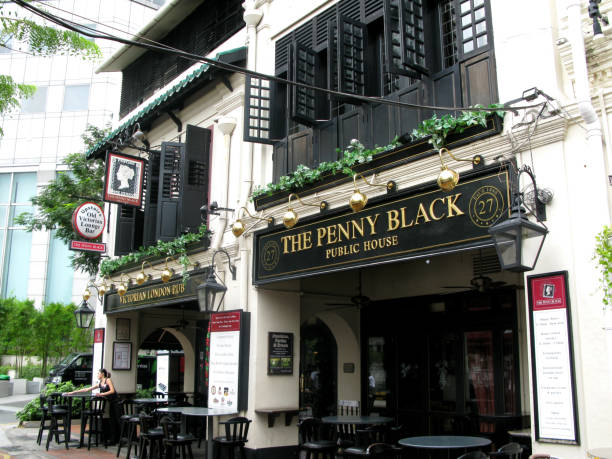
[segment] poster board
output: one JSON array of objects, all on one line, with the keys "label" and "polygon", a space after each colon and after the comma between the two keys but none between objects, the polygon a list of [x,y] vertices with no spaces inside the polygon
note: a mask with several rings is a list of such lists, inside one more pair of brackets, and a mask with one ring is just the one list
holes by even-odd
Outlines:
[{"label": "poster board", "polygon": [[293,363],[294,359],[293,352],[293,333],[279,332],[268,332],[268,375],[293,375]]},{"label": "poster board", "polygon": [[208,382],[208,408],[234,409],[238,410],[246,409],[248,389],[248,349],[249,329],[248,314],[240,310],[212,313],[210,319],[209,377]]},{"label": "poster board", "polygon": [[115,341],[113,344],[113,359],[112,370],[131,370],[131,342],[119,342]]},{"label": "poster board", "polygon": [[576,403],[576,391],[570,305],[568,290],[567,271],[527,276],[529,302],[533,390],[536,441],[543,442],[571,444],[579,444],[578,413]]}]

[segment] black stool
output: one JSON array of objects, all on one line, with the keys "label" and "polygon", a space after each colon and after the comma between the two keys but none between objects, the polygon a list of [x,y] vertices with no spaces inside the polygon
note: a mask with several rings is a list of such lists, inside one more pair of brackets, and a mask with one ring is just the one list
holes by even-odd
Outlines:
[{"label": "black stool", "polygon": [[139,459],[155,458],[155,453],[157,453],[157,457],[162,457],[164,446],[163,447],[164,433],[161,427],[155,427],[155,418],[156,417],[144,414],[140,414],[140,437],[139,444],[140,452]]},{"label": "black stool", "polygon": [[86,423],[86,428],[84,434],[88,435],[88,452],[91,446],[92,435],[95,435],[95,444],[98,448],[100,435],[101,435],[104,441],[104,446],[107,447],[107,441],[104,434],[103,427],[103,421],[104,411],[106,404],[106,399],[103,397],[93,397],[90,401],[89,406],[85,409],[83,418]]},{"label": "black stool", "polygon": [[127,423],[128,427],[127,440],[127,450],[126,459],[130,459],[130,455],[132,447],[134,447],[135,453],[138,457],[138,449],[139,443],[138,432],[138,428],[140,424],[140,417],[137,415],[128,419]]},{"label": "black stool", "polygon": [[223,422],[219,422],[219,430],[223,425],[225,429],[225,436],[214,438],[213,440],[215,447],[215,458],[219,457],[221,449],[224,448],[229,449],[229,455],[230,459],[234,459],[234,453],[236,448],[239,448],[242,459],[246,459],[246,454],[244,448],[247,438],[249,427],[251,420],[244,417],[236,417]]},{"label": "black stool", "polygon": [[121,403],[121,409],[122,413],[119,419],[120,427],[120,432],[118,442],[117,457],[121,456],[120,455],[121,448],[125,441],[126,446],[129,441],[130,423],[130,419],[137,417],[138,412],[136,404],[131,400],[123,400]]},{"label": "black stool", "polygon": [[193,459],[192,444],[195,439],[191,434],[182,435],[177,433],[180,427],[180,422],[173,421],[168,417],[163,417],[160,422],[163,430],[163,443],[165,447],[166,458],[171,459],[176,459],[176,450],[180,448],[180,457],[185,458],[187,453],[190,459]]},{"label": "black stool", "polygon": [[306,459],[316,458],[329,459],[334,459],[337,448],[336,443],[329,435],[322,435],[321,431],[323,426],[319,419],[310,417],[301,420],[298,425],[300,443],[299,448],[300,452],[304,451],[306,454]]},{"label": "black stool", "polygon": [[[56,442],[59,443],[65,443],[66,450],[67,448],[68,450],[70,418],[71,414],[70,409],[70,403],[58,394],[55,394],[49,402],[50,403],[49,410],[50,422],[49,431],[46,443],[46,449],[48,451],[51,438],[55,436]],[[64,440],[60,442],[60,435],[64,434]]]},{"label": "black stool", "polygon": [[39,430],[37,440],[37,444],[39,445],[41,444],[44,430],[50,430],[50,425],[46,423],[49,419],[49,408],[47,402],[46,396],[40,393],[39,399],[41,414],[41,418]]}]

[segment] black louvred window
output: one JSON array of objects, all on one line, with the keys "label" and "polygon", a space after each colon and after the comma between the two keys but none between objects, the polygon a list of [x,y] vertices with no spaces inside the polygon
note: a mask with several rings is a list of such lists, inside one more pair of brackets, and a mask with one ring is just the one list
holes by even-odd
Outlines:
[{"label": "black louvred window", "polygon": [[171,240],[178,236],[179,220],[179,208],[181,180],[181,169],[183,166],[184,144],[171,142],[163,142],[161,150],[160,168],[158,192],[158,205],[156,223],[156,239],[164,241]]},{"label": "black louvred window", "polygon": [[263,78],[254,77],[246,75],[245,87],[244,140],[247,141],[270,144],[274,143],[272,136],[272,128],[271,109],[272,101],[271,96],[273,87],[270,80]]},{"label": "black louvred window", "polygon": [[387,59],[387,72],[416,77],[428,73],[425,55],[425,38],[423,0],[385,0],[384,6],[385,10],[385,43]]},{"label": "black louvred window", "polygon": [[340,91],[358,95],[365,95],[366,65],[365,52],[367,45],[367,30],[366,25],[340,15],[337,20],[339,35],[337,39],[337,60],[339,67],[338,73],[340,76]]},{"label": "black louvred window", "polygon": [[143,186],[144,200],[144,227],[143,242],[144,246],[149,246],[156,243],[156,229],[159,186],[160,154],[156,152],[151,152],[149,158],[145,172]]},{"label": "black louvred window", "polygon": [[[291,69],[292,69],[290,77],[293,81],[311,86],[316,86],[317,56],[312,50],[298,43],[294,43],[290,57],[292,62]],[[293,118],[306,124],[314,124],[316,117],[316,94],[314,89],[310,89],[300,86],[293,85],[291,90],[292,96],[292,116]]]},{"label": "black louvred window", "polygon": [[182,185],[179,216],[181,221],[180,232],[196,232],[202,222],[200,208],[208,202],[210,152],[212,132],[208,129],[187,124],[184,166],[182,170],[183,176],[180,181]]},{"label": "black louvred window", "polygon": [[118,205],[117,225],[114,250],[115,248],[115,255],[119,256],[131,253],[134,249],[135,216],[137,208],[129,206]]}]

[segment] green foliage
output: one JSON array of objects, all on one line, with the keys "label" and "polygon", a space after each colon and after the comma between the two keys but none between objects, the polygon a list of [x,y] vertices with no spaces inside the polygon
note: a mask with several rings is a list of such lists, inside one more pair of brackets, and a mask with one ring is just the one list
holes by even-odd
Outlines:
[{"label": "green foliage", "polygon": [[[76,32],[58,29],[37,23],[20,15],[21,11],[7,5],[11,2],[2,2],[0,6],[0,45],[8,42],[11,37],[27,44],[29,53],[39,56],[68,55],[73,56],[80,56],[84,59],[98,59],[103,55],[97,45]],[[19,107],[21,100],[32,96],[35,91],[35,86],[16,83],[9,75],[0,75],[0,117]],[[3,132],[0,128],[0,137]]]},{"label": "green foliage", "polygon": [[141,389],[137,390],[136,395],[134,398],[152,398],[153,396],[153,392],[155,392],[155,388],[153,387],[151,388],[145,389]]},{"label": "green foliage", "polygon": [[[85,201],[92,201],[102,206],[103,204],[101,197],[103,189],[104,163],[101,159],[87,159],[84,153],[75,153],[67,156],[64,161],[69,170],[65,172],[58,172],[56,178],[48,183],[37,196],[30,199],[36,209],[36,213],[22,213],[15,218],[15,224],[25,226],[26,231],[55,230],[55,236],[67,244],[76,237],[72,225],[72,215],[75,209]],[[92,275],[97,272],[101,254],[88,252],[74,252],[71,256],[71,264],[75,269],[79,269]],[[89,125],[82,137],[87,149],[106,136],[111,127],[102,129]],[[99,242],[102,238],[98,238],[93,242]]]},{"label": "green foliage", "polygon": [[[40,409],[40,401],[38,397],[33,399],[29,402],[19,411],[16,414],[17,419],[21,422],[36,420],[40,420],[42,413]],[[40,391],[43,396],[58,392],[60,393],[69,392],[86,386],[83,385],[77,387],[71,382],[65,382],[58,385],[52,383],[48,384]],[[72,403],[72,418],[78,418],[80,415],[80,403]]]},{"label": "green foliage", "polygon": [[113,259],[105,259],[100,265],[100,276],[108,276],[120,269],[126,265],[134,263],[139,263],[148,258],[159,258],[172,257],[177,259],[183,268],[183,277],[186,281],[188,267],[190,263],[186,254],[188,245],[202,240],[209,237],[210,233],[203,223],[198,229],[198,233],[190,233],[184,234],[171,241],[158,241],[156,245],[145,247],[141,247],[135,252]]},{"label": "green foliage", "polygon": [[[488,111],[464,111],[457,117],[447,114],[439,118],[434,114],[431,118],[425,120],[411,132],[411,137],[413,141],[429,137],[429,141],[437,150],[445,146],[447,135],[461,133],[470,127],[478,125],[486,127],[488,118],[492,113]],[[487,108],[501,108],[502,104],[491,104]],[[493,113],[503,118],[505,112],[500,110]],[[475,108],[483,107],[476,105]]]},{"label": "green foliage", "polygon": [[394,149],[400,144],[397,136],[390,144],[372,149],[368,149],[356,139],[351,140],[349,146],[342,152],[338,149],[338,153],[342,153],[342,158],[337,161],[327,162],[321,162],[317,168],[312,169],[302,164],[298,165],[297,169],[292,173],[286,176],[281,176],[277,183],[270,183],[265,186],[255,188],[251,195],[251,199],[266,195],[270,195],[276,192],[287,191],[295,191],[305,186],[316,182],[322,178],[325,174],[334,174],[338,173],[347,175],[352,177],[355,173],[352,168],[357,165],[371,162],[373,158],[376,154]]},{"label": "green foliage", "polygon": [[604,226],[601,232],[596,235],[595,255],[593,257],[598,263],[601,276],[599,280],[603,293],[603,301],[604,305],[609,306],[612,304],[612,227]]}]

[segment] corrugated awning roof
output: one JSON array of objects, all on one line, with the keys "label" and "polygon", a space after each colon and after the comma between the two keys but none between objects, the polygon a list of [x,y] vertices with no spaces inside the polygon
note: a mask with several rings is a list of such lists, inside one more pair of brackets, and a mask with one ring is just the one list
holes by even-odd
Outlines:
[{"label": "corrugated awning roof", "polygon": [[[206,77],[212,80],[214,67],[209,64],[202,64],[202,65],[163,93],[133,116],[115,129],[103,139],[90,148],[85,153],[87,158],[97,157],[105,152],[109,142],[114,140],[122,133],[126,131],[130,131],[136,123],[141,123],[145,120],[149,121],[153,116],[157,116],[157,109],[167,107],[199,87],[199,83],[207,81]],[[242,47],[218,53],[214,59],[222,62],[231,63],[235,63],[246,60],[247,47]],[[228,72],[224,70],[218,70],[221,72]]]}]

